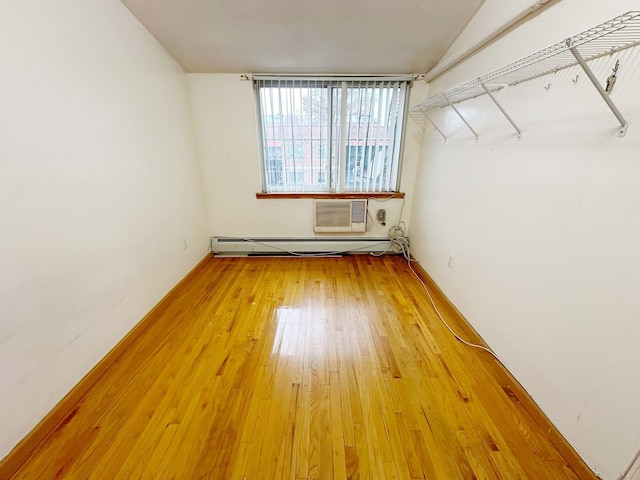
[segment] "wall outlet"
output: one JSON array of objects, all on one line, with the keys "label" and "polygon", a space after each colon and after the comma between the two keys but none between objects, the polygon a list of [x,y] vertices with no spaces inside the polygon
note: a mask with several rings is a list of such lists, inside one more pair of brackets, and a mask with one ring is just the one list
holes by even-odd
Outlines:
[{"label": "wall outlet", "polygon": [[377,212],[376,217],[378,222],[382,224],[384,227],[386,224],[386,210],[384,209],[379,209]]},{"label": "wall outlet", "polygon": [[449,268],[453,268],[454,257],[453,253],[450,253],[448,259],[448,266]]},{"label": "wall outlet", "polygon": [[183,237],[183,250],[187,250],[188,248],[188,243],[186,237]]}]

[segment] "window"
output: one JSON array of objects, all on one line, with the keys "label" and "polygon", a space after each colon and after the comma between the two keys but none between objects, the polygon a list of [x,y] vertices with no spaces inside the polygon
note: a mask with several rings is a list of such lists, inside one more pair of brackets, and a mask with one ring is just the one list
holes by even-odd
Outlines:
[{"label": "window", "polygon": [[283,185],[283,173],[282,150],[282,146],[267,146],[265,149],[265,174],[268,179],[268,183],[274,185]]},{"label": "window", "polygon": [[298,159],[300,158],[304,158],[304,145],[301,141],[296,143],[293,141],[287,145],[287,155],[294,158]]},{"label": "window", "polygon": [[255,76],[254,81],[259,117],[259,129],[263,174],[263,192],[397,192],[399,184],[400,158],[407,99],[407,91],[410,78],[353,79],[325,78],[296,79],[284,77]]},{"label": "window", "polygon": [[302,171],[297,171],[295,172],[289,172],[289,183],[294,184],[304,184],[305,180],[304,179],[304,172]]}]

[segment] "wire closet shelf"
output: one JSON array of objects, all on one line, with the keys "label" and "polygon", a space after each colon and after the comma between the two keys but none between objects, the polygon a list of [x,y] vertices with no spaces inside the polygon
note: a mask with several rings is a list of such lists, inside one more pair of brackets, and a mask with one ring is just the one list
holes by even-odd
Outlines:
[{"label": "wire closet shelf", "polygon": [[[589,76],[588,67],[585,62],[629,48],[640,44],[640,11],[630,11],[539,51],[508,64],[449,90],[430,97],[410,109],[410,115],[418,124],[423,124],[425,118],[431,122],[426,113],[439,108],[454,105],[461,102],[487,94],[497,103],[491,92],[521,83],[580,64]],[[627,129],[625,121],[623,128]]]}]

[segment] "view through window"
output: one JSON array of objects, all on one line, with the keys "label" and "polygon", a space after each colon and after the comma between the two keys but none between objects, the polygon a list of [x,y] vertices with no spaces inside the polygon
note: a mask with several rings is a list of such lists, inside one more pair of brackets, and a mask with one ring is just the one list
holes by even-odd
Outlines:
[{"label": "view through window", "polygon": [[266,78],[253,78],[259,112],[263,165],[263,192],[397,192],[399,181],[400,154],[405,116],[409,79],[310,79]]}]

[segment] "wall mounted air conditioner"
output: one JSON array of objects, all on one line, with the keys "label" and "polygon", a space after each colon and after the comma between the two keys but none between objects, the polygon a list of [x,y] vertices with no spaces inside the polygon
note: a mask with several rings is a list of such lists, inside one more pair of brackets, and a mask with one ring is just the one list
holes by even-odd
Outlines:
[{"label": "wall mounted air conditioner", "polygon": [[314,231],[327,233],[330,232],[366,232],[367,207],[367,200],[327,199],[316,199],[314,202]]}]

